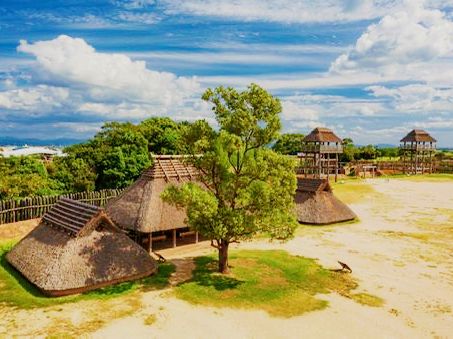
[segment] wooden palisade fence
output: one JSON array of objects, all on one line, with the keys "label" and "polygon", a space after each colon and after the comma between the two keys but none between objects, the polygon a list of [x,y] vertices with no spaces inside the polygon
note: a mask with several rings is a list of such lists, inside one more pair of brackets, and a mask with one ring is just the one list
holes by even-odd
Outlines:
[{"label": "wooden palisade fence", "polygon": [[102,207],[106,204],[108,200],[119,195],[123,191],[118,189],[110,189],[108,190],[104,190],[88,192],[82,192],[65,194],[58,196],[38,196],[16,200],[0,200],[0,224],[10,223],[20,221],[32,219],[41,217],[56,203],[59,198],[64,197]]}]

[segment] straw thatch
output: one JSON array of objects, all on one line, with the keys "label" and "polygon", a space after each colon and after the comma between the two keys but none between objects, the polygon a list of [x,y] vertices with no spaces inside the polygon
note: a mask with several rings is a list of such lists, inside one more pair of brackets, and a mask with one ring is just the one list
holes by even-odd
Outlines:
[{"label": "straw thatch", "polygon": [[328,180],[322,179],[312,179],[298,178],[298,186],[295,197],[297,218],[300,223],[309,224],[319,224],[319,225],[343,222],[355,219],[357,217],[350,208],[334,196]]},{"label": "straw thatch", "polygon": [[76,201],[61,198],[43,218],[40,224],[14,247],[6,256],[7,261],[25,277],[45,294],[52,296],[59,296],[83,292],[121,282],[141,278],[155,273],[157,266],[155,262],[145,251],[131,240],[111,222],[102,209]]},{"label": "straw thatch", "polygon": [[185,210],[177,208],[162,201],[160,196],[165,189],[170,184],[181,185],[189,181],[196,181],[198,176],[197,170],[184,162],[183,156],[162,155],[154,157],[154,164],[140,176],[140,178],[129,187],[118,197],[109,201],[106,207],[106,211],[115,224],[122,228],[145,233],[167,230],[186,227],[185,222],[186,214]]},{"label": "straw thatch", "polygon": [[323,128],[317,127],[319,128],[316,128],[309,134],[303,139],[303,142],[325,142],[342,143],[342,140],[331,130],[327,128]]},{"label": "straw thatch", "polygon": [[432,137],[429,133],[423,130],[417,129],[415,129],[410,132],[402,139],[401,138],[401,142],[437,142],[437,140]]}]

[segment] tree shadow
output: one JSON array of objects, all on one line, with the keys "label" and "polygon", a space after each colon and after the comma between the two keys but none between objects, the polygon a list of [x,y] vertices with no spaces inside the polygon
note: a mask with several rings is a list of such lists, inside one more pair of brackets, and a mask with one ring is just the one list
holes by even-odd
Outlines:
[{"label": "tree shadow", "polygon": [[205,256],[196,258],[195,258],[196,269],[193,272],[193,276],[190,281],[202,286],[213,287],[218,291],[222,291],[230,289],[234,289],[245,282],[237,279],[217,272],[217,268],[218,262],[210,257]]}]

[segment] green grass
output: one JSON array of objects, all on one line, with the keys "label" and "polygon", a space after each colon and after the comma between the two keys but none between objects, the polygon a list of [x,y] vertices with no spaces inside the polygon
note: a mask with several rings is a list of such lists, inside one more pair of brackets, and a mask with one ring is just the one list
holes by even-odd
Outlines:
[{"label": "green grass", "polygon": [[24,309],[38,308],[79,301],[96,299],[103,300],[113,298],[138,290],[145,291],[157,289],[162,289],[168,286],[168,281],[171,274],[175,269],[172,264],[163,264],[159,266],[158,273],[146,278],[135,281],[122,283],[78,295],[55,298],[48,297],[44,295],[32,284],[27,280],[6,261],[6,254],[13,246],[15,242],[4,242],[0,244],[0,304],[4,304]]},{"label": "green grass", "polygon": [[300,315],[307,312],[323,309],[328,306],[328,302],[318,298],[316,294],[323,294],[335,292],[364,304],[371,304],[366,298],[354,297],[353,291],[359,284],[348,274],[332,271],[321,267],[315,260],[298,256],[293,256],[284,251],[277,251],[242,250],[231,252],[230,257],[231,274],[223,275],[216,273],[217,267],[217,261],[212,257],[207,256],[195,258],[196,268],[193,273],[193,279],[179,285],[175,288],[176,296],[193,304],[220,307],[227,307],[264,310],[273,316],[282,317],[290,317]]},{"label": "green grass", "polygon": [[380,307],[384,305],[384,300],[376,296],[368,294],[369,293],[358,293],[356,294],[352,294],[351,297],[352,299],[361,304],[366,305],[372,307]]},{"label": "green grass", "polygon": [[351,204],[358,203],[365,200],[369,200],[370,196],[378,197],[379,193],[375,191],[371,185],[365,183],[361,180],[355,180],[353,181],[341,181],[333,185],[334,193],[341,201],[347,204]]}]

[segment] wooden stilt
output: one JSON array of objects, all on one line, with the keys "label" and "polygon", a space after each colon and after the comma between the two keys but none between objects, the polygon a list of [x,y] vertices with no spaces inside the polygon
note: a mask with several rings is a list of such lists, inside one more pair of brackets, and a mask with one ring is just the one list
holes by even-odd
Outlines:
[{"label": "wooden stilt", "polygon": [[173,248],[175,248],[177,244],[176,241],[176,229],[173,229]]},{"label": "wooden stilt", "polygon": [[199,239],[199,233],[197,232],[195,232],[195,243],[198,243]]}]

